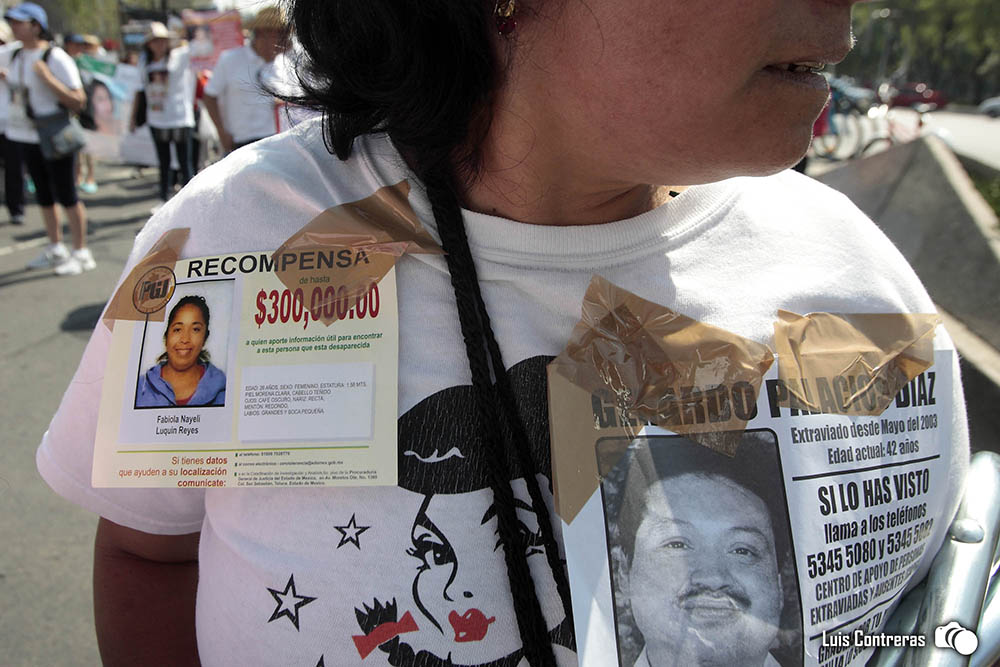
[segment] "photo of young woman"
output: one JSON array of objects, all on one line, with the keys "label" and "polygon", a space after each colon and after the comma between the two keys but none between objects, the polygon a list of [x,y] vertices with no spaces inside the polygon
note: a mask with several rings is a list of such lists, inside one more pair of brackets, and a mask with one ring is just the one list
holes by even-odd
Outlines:
[{"label": "photo of young woman", "polygon": [[212,364],[205,344],[210,332],[210,311],[204,296],[189,295],[179,299],[170,311],[164,338],[165,351],[158,357],[157,363],[146,371],[139,381],[136,395],[135,408],[170,407],[220,406],[225,404],[226,377],[223,371]]}]

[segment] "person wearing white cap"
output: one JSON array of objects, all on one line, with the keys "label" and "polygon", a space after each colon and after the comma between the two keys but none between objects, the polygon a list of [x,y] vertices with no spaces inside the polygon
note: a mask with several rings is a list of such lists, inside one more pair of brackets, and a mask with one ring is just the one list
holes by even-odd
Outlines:
[{"label": "person wearing white cap", "polygon": [[[170,148],[173,144],[180,169],[181,185],[185,185],[193,176],[192,153],[192,131],[195,125],[194,111],[195,78],[190,66],[190,52],[187,45],[173,47],[171,41],[175,36],[162,22],[152,22],[145,38],[144,49],[146,58],[142,71],[142,83],[146,98],[147,110],[147,123],[150,127],[157,153],[160,176],[160,198],[164,202],[168,199],[173,189]],[[132,130],[136,127],[135,110],[138,106],[133,104]]]},{"label": "person wearing white cap", "polygon": [[[11,89],[11,99],[6,135],[12,146],[23,154],[25,164],[36,188],[36,199],[40,205],[50,243],[40,256],[28,264],[28,268],[53,268],[58,275],[75,275],[96,267],[95,261],[86,243],[87,216],[83,203],[78,200],[74,175],[75,153],[56,159],[45,159],[41,151],[39,134],[32,119],[58,113],[62,108],[76,113],[86,102],[86,97],[77,67],[70,56],[58,47],[51,46],[47,15],[44,9],[37,4],[26,2],[8,10],[5,15],[14,35],[24,46],[13,55],[9,68],[2,73]],[[69,219],[74,250],[70,252],[62,242],[61,230],[55,208],[56,201],[63,206]]]},{"label": "person wearing white cap", "polygon": [[283,13],[277,6],[262,8],[247,27],[253,32],[250,44],[223,51],[205,88],[204,105],[217,128],[223,149],[226,153],[278,132],[274,92],[284,93],[293,80],[291,63],[283,56],[289,40],[289,28]]}]

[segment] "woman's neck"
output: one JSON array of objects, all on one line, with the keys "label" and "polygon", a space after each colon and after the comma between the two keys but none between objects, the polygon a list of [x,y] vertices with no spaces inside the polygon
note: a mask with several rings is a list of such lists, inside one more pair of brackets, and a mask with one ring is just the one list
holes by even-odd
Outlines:
[{"label": "woman's neck", "polygon": [[44,47],[49,43],[45,40],[36,38],[30,38],[28,39],[22,40],[22,46],[24,49],[31,50]]},{"label": "woman's neck", "polygon": [[654,209],[670,200],[669,187],[653,185],[615,186],[589,188],[582,182],[574,183],[559,179],[557,183],[540,178],[536,180],[530,170],[522,170],[521,176],[505,172],[484,172],[479,180],[466,191],[464,205],[472,210],[530,224],[560,226],[601,224],[631,218]]},{"label": "woman's neck", "polygon": [[185,369],[180,371],[174,368],[168,363],[164,364],[161,370],[161,376],[168,380],[175,379],[179,380],[184,379],[188,379],[200,377],[202,370],[202,364],[200,361]]},{"label": "woman's neck", "polygon": [[575,132],[566,118],[550,111],[532,99],[521,99],[504,91],[499,96],[488,134],[479,145],[482,167],[478,178],[466,188],[463,204],[476,211],[532,224],[564,226],[598,224],[631,218],[655,208],[669,199],[669,188],[659,184],[644,183],[619,169],[611,169],[601,155],[595,154],[594,146]]},{"label": "woman's neck", "polygon": [[490,137],[482,145],[483,164],[480,176],[465,190],[464,205],[472,210],[532,224],[561,226],[599,224],[631,218],[653,209],[669,200],[669,187],[605,179],[587,169],[590,163],[583,155],[568,155],[557,145],[546,145],[546,136],[516,119],[512,121],[495,118]]}]

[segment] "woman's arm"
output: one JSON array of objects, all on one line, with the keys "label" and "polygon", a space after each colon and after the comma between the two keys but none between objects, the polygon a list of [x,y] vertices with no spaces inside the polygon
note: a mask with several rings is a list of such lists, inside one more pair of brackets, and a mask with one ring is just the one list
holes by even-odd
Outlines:
[{"label": "woman's arm", "polygon": [[113,667],[119,665],[199,665],[195,629],[195,601],[198,572],[198,543],[200,532],[177,536],[155,535],[124,527],[102,518],[99,522],[95,539],[94,583],[95,622],[100,652],[104,665]]},{"label": "woman's arm", "polygon": [[224,153],[228,154],[233,148],[233,138],[225,126],[217,98],[206,93],[202,99],[203,106],[208,113],[217,130],[218,134]]},{"label": "woman's arm", "polygon": [[137,111],[140,99],[140,95],[144,93],[144,91],[140,89],[135,94],[131,110],[129,125],[129,132],[134,132],[137,127]]},{"label": "woman's arm", "polygon": [[58,99],[60,104],[71,111],[75,112],[82,110],[86,103],[86,92],[81,88],[75,89],[71,89],[54,75],[43,59],[39,59],[33,66],[34,73],[54,92]]},{"label": "woman's arm", "polygon": [[167,67],[171,74],[175,72],[181,72],[190,69],[190,59],[191,55],[189,45],[185,40],[178,45],[172,48],[167,59]]}]

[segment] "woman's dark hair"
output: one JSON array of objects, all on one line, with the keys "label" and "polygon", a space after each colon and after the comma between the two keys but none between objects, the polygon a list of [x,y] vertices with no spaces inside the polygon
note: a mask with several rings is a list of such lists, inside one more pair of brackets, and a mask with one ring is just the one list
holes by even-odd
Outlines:
[{"label": "woman's dark hair", "polygon": [[[171,309],[167,320],[167,324],[164,333],[164,344],[166,344],[167,338],[170,328],[176,317],[176,315],[180,308],[189,305],[197,306],[201,311],[204,322],[205,330],[205,337],[206,341],[210,332],[210,312],[205,298],[199,295],[188,295],[181,298]],[[210,360],[210,353],[203,347],[199,354],[198,361],[202,364],[208,364]],[[157,359],[157,363],[163,363],[167,361],[167,354],[165,350]]]},{"label": "woman's dark hair", "polygon": [[54,36],[50,31],[41,25],[38,21],[34,19],[30,19],[30,22],[33,26],[38,28],[38,34],[37,38],[40,40],[52,41]]},{"label": "woman's dark hair", "polygon": [[[156,61],[153,53],[149,45],[149,41],[143,43],[142,48],[142,52],[145,57],[145,62],[147,65]],[[168,39],[166,50],[163,57],[166,61],[168,59],[173,48],[173,43]]]},{"label": "woman's dark hair", "polygon": [[[350,157],[355,139],[371,133],[386,133],[425,188],[446,255],[476,397],[478,421],[487,438],[493,492],[498,509],[498,521],[524,654],[531,665],[555,665],[546,625],[523,551],[518,548],[518,521],[503,452],[511,446],[525,469],[537,470],[480,289],[463,222],[460,201],[462,188],[478,176],[482,162],[479,147],[489,130],[494,98],[506,70],[497,57],[497,32],[492,14],[495,0],[368,0],[359,3],[334,0],[286,0],[294,31],[305,51],[297,71],[304,95],[288,100],[323,112],[324,143],[342,161]],[[559,558],[550,515],[534,475],[525,475],[534,510],[544,531],[548,557],[567,618],[572,617],[567,576]]]}]

